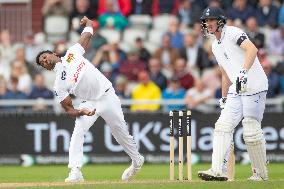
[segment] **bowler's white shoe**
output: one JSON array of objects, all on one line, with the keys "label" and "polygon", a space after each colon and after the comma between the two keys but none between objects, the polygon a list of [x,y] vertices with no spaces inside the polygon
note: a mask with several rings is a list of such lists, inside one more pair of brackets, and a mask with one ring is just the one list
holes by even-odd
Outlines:
[{"label": "bowler's white shoe", "polygon": [[132,162],[131,166],[126,169],[123,173],[122,176],[122,180],[125,181],[129,181],[141,168],[144,163],[144,159],[145,160],[143,156],[140,156],[139,161],[138,160],[137,164],[135,164]]},{"label": "bowler's white shoe", "polygon": [[202,179],[202,180],[209,181],[227,181],[228,179],[228,177],[222,174],[223,175],[219,175],[215,173],[214,172],[212,169],[208,169],[210,170],[202,171],[198,171],[198,177]]},{"label": "bowler's white shoe", "polygon": [[69,174],[69,175],[65,180],[65,182],[83,182],[84,180],[83,176],[80,170],[78,169],[74,170],[72,169]]}]

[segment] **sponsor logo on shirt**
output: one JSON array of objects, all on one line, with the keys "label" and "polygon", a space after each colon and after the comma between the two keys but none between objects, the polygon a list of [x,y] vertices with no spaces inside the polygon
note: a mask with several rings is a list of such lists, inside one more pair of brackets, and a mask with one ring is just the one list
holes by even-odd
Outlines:
[{"label": "sponsor logo on shirt", "polygon": [[85,62],[81,62],[78,66],[76,71],[73,76],[73,81],[76,83],[78,79],[80,73],[82,69],[85,65]]},{"label": "sponsor logo on shirt", "polygon": [[76,59],[74,57],[74,54],[73,53],[69,53],[67,56],[66,62],[67,61],[69,64],[72,60]]}]

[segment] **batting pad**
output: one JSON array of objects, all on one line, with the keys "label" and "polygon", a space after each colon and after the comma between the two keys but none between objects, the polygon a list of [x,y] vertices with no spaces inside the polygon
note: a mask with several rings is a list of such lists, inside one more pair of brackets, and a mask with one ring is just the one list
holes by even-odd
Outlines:
[{"label": "batting pad", "polygon": [[222,175],[223,171],[222,173],[224,163],[224,159],[226,154],[229,150],[228,150],[231,144],[232,143],[227,141],[232,141],[232,136],[233,138],[232,131],[232,124],[229,124],[231,123],[227,121],[223,121],[219,119],[216,123],[215,126],[213,142],[212,164],[212,170],[218,175]]},{"label": "batting pad", "polygon": [[264,180],[268,180],[268,173],[267,166],[266,161],[267,163],[266,152],[265,140],[264,138],[260,123],[256,120],[252,118],[245,118],[242,122],[244,131],[243,134],[244,140],[247,146],[247,150],[249,154],[252,164],[252,165],[256,170],[257,174]]}]

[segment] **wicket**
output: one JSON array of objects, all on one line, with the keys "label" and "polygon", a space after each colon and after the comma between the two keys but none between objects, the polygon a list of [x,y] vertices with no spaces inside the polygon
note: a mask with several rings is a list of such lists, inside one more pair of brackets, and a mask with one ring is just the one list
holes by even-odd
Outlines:
[{"label": "wicket", "polygon": [[186,137],[187,163],[187,177],[188,181],[192,181],[191,157],[191,111],[187,110],[181,110],[179,111],[175,110],[169,112],[170,124],[170,176],[170,180],[174,180],[174,128],[177,127],[178,129],[178,145],[179,143],[178,150],[179,154],[178,155],[179,168],[178,169],[178,178],[181,182],[184,179],[183,176],[183,146],[184,131],[186,131]]}]

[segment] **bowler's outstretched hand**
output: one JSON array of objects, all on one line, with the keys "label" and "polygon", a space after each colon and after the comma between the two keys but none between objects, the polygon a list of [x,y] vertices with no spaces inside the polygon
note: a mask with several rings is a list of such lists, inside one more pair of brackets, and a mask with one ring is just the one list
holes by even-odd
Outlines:
[{"label": "bowler's outstretched hand", "polygon": [[92,27],[93,25],[93,21],[89,19],[85,16],[81,19],[80,24],[81,26],[86,27],[84,26],[88,27]]}]

